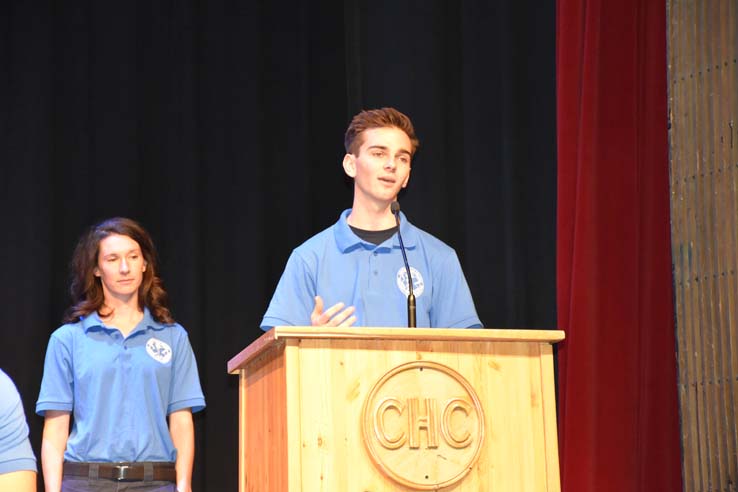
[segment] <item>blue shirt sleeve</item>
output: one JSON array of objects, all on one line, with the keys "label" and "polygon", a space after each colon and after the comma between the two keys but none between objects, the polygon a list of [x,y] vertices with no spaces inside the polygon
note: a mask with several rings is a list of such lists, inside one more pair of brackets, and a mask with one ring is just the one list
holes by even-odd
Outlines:
[{"label": "blue shirt sleeve", "polygon": [[21,471],[37,471],[36,459],[33,453],[28,437],[29,432],[20,396],[13,382],[4,372],[0,370],[0,474]]},{"label": "blue shirt sleeve", "polygon": [[307,326],[311,325],[310,315],[314,307],[314,298],[316,294],[315,277],[315,265],[311,265],[294,250],[290,257],[267,310],[261,324],[262,330],[266,331],[275,326]]},{"label": "blue shirt sleeve", "polygon": [[44,416],[46,410],[72,411],[74,400],[74,386],[73,363],[70,348],[61,328],[50,336],[45,359],[43,375],[39,397],[36,404],[36,411],[38,415]]},{"label": "blue shirt sleeve", "polygon": [[206,404],[200,383],[196,360],[190,343],[187,335],[183,328],[178,327],[180,332],[175,349],[172,376],[170,401],[167,410],[167,414],[186,408],[191,408],[193,413],[203,410]]},{"label": "blue shirt sleeve", "polygon": [[449,254],[444,257],[436,272],[438,276],[434,283],[432,307],[430,314],[432,327],[449,328],[481,328],[482,324],[478,317],[470,291],[455,251],[451,250]]}]

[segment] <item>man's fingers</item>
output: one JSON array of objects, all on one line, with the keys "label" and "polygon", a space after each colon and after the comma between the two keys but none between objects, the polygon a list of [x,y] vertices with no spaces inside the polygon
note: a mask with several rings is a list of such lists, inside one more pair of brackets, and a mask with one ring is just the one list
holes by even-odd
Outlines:
[{"label": "man's fingers", "polygon": [[356,317],[351,315],[356,311],[354,306],[345,307],[344,303],[340,302],[323,311],[324,302],[320,296],[315,296],[315,305],[310,317],[312,326],[352,326],[356,321]]},{"label": "man's fingers", "polygon": [[323,308],[323,301],[321,296],[315,296],[314,299],[315,303],[314,308],[311,314],[311,319],[314,317],[319,316],[322,314]]},{"label": "man's fingers", "polygon": [[345,307],[345,303],[339,302],[323,312],[323,299],[319,296],[315,296],[315,306],[311,315],[311,324],[314,326],[334,325],[338,324],[332,322],[332,318]]},{"label": "man's fingers", "polygon": [[348,327],[352,326],[355,322],[356,322],[357,318],[356,316],[351,316],[342,322],[339,326]]},{"label": "man's fingers", "polygon": [[353,314],[355,310],[355,306],[350,306],[332,317],[330,324],[334,326],[351,326],[349,325],[344,325],[343,323],[348,320],[349,317]]},{"label": "man's fingers", "polygon": [[321,296],[314,296],[315,303],[314,308],[310,316],[312,326],[320,326],[326,323],[330,317],[323,319],[323,308],[324,302]]},{"label": "man's fingers", "polygon": [[324,324],[329,322],[335,315],[345,307],[345,305],[343,302],[339,302],[328,309],[324,311],[323,316],[322,315]]}]

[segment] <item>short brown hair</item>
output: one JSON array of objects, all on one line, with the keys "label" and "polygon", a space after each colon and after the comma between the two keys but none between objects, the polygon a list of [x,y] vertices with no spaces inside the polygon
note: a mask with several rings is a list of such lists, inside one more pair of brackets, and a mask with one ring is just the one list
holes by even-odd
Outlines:
[{"label": "short brown hair", "polygon": [[146,265],[139,291],[138,299],[140,308],[148,307],[154,320],[160,323],[171,324],[174,320],[167,306],[167,295],[161,280],[157,275],[157,254],[151,237],[141,225],[132,219],[118,217],[108,219],[90,228],[80,239],[75,249],[71,263],[71,279],[70,290],[72,304],[65,313],[64,322],[69,323],[78,322],[79,318],[100,310],[104,304],[104,294],[100,278],[93,275],[98,261],[100,241],[113,234],[126,236],[137,242],[140,247]]},{"label": "short brown hair", "polygon": [[361,135],[364,131],[375,128],[395,127],[405,132],[409,138],[411,143],[411,155],[414,155],[419,146],[419,142],[410,118],[396,109],[389,107],[379,109],[363,110],[354,116],[345,134],[344,140],[345,152],[357,155],[363,142]]}]

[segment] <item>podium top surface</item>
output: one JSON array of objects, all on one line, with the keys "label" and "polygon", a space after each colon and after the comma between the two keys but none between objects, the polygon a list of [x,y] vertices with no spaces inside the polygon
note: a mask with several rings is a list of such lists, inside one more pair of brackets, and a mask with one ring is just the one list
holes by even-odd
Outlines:
[{"label": "podium top surface", "polygon": [[338,339],[361,340],[393,340],[452,341],[467,342],[472,341],[487,342],[496,341],[557,343],[565,338],[564,332],[559,330],[497,329],[419,328],[385,328],[379,327],[359,328],[316,327],[310,326],[280,326],[272,328],[227,362],[228,373],[235,373],[249,361],[258,356],[277,342],[289,339]]}]

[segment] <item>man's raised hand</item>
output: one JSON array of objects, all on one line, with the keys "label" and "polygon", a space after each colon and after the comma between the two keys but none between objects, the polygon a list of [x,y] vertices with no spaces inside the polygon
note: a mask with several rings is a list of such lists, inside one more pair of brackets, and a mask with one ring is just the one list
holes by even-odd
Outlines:
[{"label": "man's raised hand", "polygon": [[353,314],[355,310],[354,306],[345,307],[344,303],[340,302],[323,311],[324,303],[321,296],[315,296],[315,305],[311,315],[311,322],[312,326],[340,326],[347,327],[351,326],[355,323],[357,318]]}]

